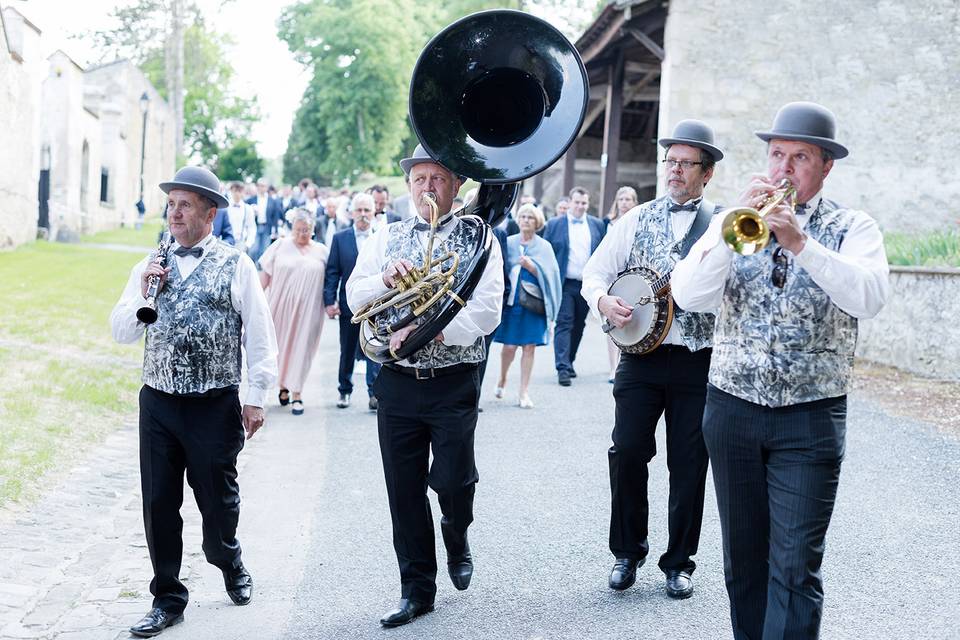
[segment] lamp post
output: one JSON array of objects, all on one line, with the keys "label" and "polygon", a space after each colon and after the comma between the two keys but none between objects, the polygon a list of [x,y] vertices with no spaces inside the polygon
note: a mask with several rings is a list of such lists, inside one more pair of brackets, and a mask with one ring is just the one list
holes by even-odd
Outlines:
[{"label": "lamp post", "polygon": [[144,91],[139,100],[139,104],[142,115],[142,130],[141,151],[140,174],[139,199],[137,203],[138,217],[136,227],[139,230],[145,212],[144,193],[144,175],[146,135],[147,119],[150,99],[148,93]]}]

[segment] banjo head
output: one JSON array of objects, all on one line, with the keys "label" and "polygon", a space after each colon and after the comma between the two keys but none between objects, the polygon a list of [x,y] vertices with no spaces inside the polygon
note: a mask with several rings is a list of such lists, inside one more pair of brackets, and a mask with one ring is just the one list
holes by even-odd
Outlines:
[{"label": "banjo head", "polygon": [[[643,354],[653,350],[665,339],[672,320],[672,296],[668,293],[664,296],[655,298],[654,302],[635,306],[631,321],[622,328],[612,327],[608,334],[616,345],[626,353]],[[618,296],[631,305],[636,305],[642,298],[654,298],[655,294],[651,285],[661,276],[653,270],[643,267],[637,267],[621,273],[608,290],[609,295]]]}]

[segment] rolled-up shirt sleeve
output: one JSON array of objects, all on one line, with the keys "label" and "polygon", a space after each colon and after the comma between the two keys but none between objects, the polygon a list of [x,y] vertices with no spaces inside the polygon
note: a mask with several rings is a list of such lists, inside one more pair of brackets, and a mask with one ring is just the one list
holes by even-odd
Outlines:
[{"label": "rolled-up shirt sleeve", "polygon": [[721,305],[727,278],[734,253],[721,239],[723,216],[714,216],[707,230],[693,246],[685,258],[677,262],[671,274],[671,290],[674,300],[680,308],[688,312],[715,313]]},{"label": "rolled-up shirt sleeve", "polygon": [[610,228],[584,268],[583,272],[581,294],[588,304],[594,316],[599,319],[603,320],[598,308],[598,300],[607,293],[611,285],[628,262],[639,222],[639,213],[632,211]]},{"label": "rolled-up shirt sleeve", "polygon": [[813,239],[808,237],[802,250],[795,257],[797,266],[802,267],[839,308],[854,317],[863,319],[875,317],[885,304],[889,294],[889,268],[882,235],[876,222],[865,213],[859,212],[845,235],[838,251],[832,251]]},{"label": "rolled-up shirt sleeve", "polygon": [[278,374],[278,350],[274,324],[264,292],[260,284],[256,268],[248,256],[241,254],[231,285],[231,297],[234,308],[241,316],[243,328],[241,338],[241,342],[246,353],[248,387],[245,404],[263,408],[268,391],[275,385]]},{"label": "rolled-up shirt sleeve", "polygon": [[500,323],[504,291],[503,260],[500,245],[491,233],[492,240],[488,259],[478,285],[464,307],[460,310],[443,330],[443,344],[465,346],[473,344],[477,338],[492,333]]},{"label": "rolled-up shirt sleeve", "polygon": [[135,318],[137,310],[145,305],[146,301],[141,292],[141,279],[150,258],[148,256],[132,268],[129,278],[122,294],[111,313],[110,317],[111,333],[115,341],[122,344],[135,343],[144,333],[146,325]]}]

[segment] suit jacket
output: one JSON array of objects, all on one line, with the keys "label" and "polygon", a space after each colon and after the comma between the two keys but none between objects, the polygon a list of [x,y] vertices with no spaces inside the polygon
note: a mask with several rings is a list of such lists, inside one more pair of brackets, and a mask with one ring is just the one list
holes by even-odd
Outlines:
[{"label": "suit jacket", "polygon": [[339,302],[341,314],[353,315],[347,304],[346,284],[355,266],[358,256],[358,248],[353,226],[333,234],[326,267],[324,280],[323,301],[324,307]]},{"label": "suit jacket", "polygon": [[386,216],[387,224],[400,221],[402,219],[400,215],[391,211],[387,211]]},{"label": "suit jacket", "polygon": [[232,231],[232,227],[226,209],[218,209],[212,224],[212,234],[232,246],[235,245],[235,239]]},{"label": "suit jacket", "polygon": [[[268,228],[272,230],[280,226],[283,221],[284,212],[282,202],[280,198],[267,196],[266,216]],[[257,196],[253,196],[244,201],[256,207],[257,203]]]},{"label": "suit jacket", "polygon": [[[546,227],[543,237],[551,243],[560,269],[561,278],[566,278],[566,272],[568,263],[569,249],[568,217],[564,215],[550,219]],[[585,218],[590,231],[591,240],[590,255],[594,253],[606,232],[606,225],[597,217],[585,213]]]}]

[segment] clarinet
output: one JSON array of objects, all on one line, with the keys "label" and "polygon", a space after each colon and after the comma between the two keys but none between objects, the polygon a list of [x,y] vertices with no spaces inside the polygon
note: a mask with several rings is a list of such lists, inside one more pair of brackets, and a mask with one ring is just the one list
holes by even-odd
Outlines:
[{"label": "clarinet", "polygon": [[[156,275],[151,275],[148,280],[146,304],[138,309],[136,316],[139,321],[145,324],[152,324],[157,320],[158,316],[156,309],[156,299],[159,292],[160,284],[160,277]],[[157,250],[152,262],[162,267],[166,266],[170,249],[172,245],[172,238],[169,231],[165,231],[162,236]]]}]

